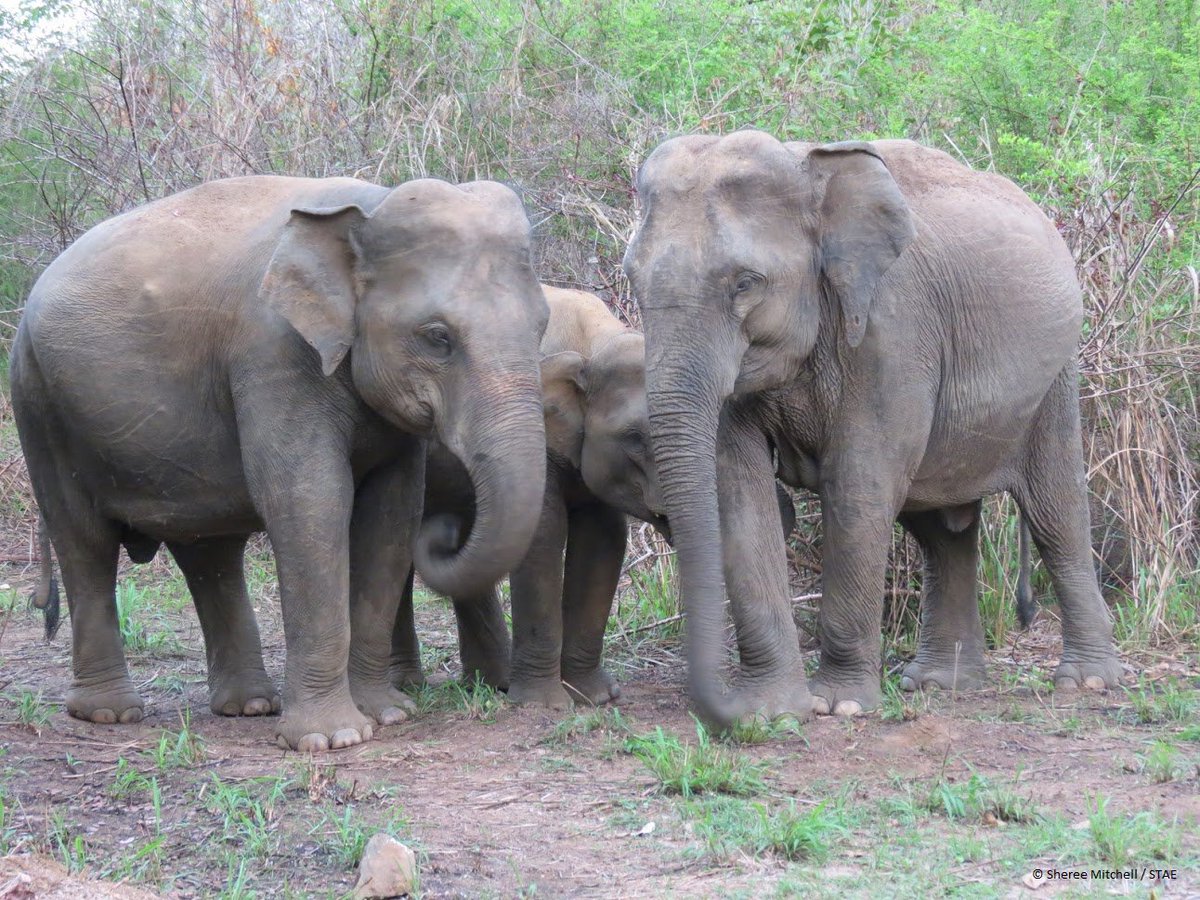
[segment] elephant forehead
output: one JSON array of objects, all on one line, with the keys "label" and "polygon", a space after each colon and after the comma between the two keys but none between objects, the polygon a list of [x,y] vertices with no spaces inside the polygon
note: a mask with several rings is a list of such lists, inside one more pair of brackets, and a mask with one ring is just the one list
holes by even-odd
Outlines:
[{"label": "elephant forehead", "polygon": [[501,185],[492,183],[476,183],[460,187],[432,179],[423,179],[394,188],[376,209],[368,221],[367,229],[376,235],[395,234],[399,236],[433,232],[445,239],[463,241],[494,240],[529,245],[530,225],[519,200],[514,193]]}]

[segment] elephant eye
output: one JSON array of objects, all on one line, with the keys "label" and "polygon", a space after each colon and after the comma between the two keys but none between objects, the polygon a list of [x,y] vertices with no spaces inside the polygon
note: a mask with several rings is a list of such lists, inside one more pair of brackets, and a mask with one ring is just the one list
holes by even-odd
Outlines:
[{"label": "elephant eye", "polygon": [[752,289],[764,280],[762,276],[756,273],[746,272],[740,275],[735,283],[734,294],[742,294]]},{"label": "elephant eye", "polygon": [[442,358],[449,356],[453,348],[453,344],[449,329],[439,321],[422,325],[417,331],[418,335],[432,354]]}]

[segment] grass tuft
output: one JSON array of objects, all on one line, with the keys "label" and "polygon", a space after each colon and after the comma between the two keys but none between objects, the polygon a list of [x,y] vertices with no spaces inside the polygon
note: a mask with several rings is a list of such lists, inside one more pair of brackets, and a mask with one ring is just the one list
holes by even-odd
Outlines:
[{"label": "grass tuft", "polygon": [[626,741],[625,750],[637,757],[657,778],[662,792],[687,797],[703,793],[748,796],[763,792],[766,787],[762,775],[765,767],[713,742],[707,729],[698,720],[696,724],[697,740],[695,744],[685,744],[676,736],[667,734],[659,726],[652,734],[632,737]]}]

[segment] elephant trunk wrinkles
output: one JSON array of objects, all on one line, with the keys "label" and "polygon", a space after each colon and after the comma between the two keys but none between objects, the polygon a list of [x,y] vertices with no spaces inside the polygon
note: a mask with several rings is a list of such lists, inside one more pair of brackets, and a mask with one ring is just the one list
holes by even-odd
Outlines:
[{"label": "elephant trunk wrinkles", "polygon": [[545,481],[546,450],[540,388],[536,369],[473,377],[472,401],[464,405],[458,428],[447,428],[442,440],[457,455],[469,473],[475,492],[475,517],[469,536],[462,543],[456,523],[437,517],[424,521],[414,548],[414,561],[418,572],[429,587],[446,595],[459,597],[483,594],[520,562],[527,551],[541,516]]},{"label": "elephant trunk wrinkles", "polygon": [[[725,588],[716,476],[717,427],[724,392],[713,377],[715,366],[700,353],[677,353],[666,355],[647,368],[647,390],[651,434],[658,472],[679,564],[681,596],[686,617],[686,641],[689,693],[700,716],[715,727],[728,727],[736,717],[735,706],[723,692],[720,674],[723,645]],[[669,335],[659,346],[678,348],[678,338]]]}]

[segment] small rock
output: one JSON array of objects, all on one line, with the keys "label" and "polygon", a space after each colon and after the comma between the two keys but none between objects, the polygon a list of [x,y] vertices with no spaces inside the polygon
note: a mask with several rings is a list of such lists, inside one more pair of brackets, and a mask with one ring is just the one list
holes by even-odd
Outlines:
[{"label": "small rock", "polygon": [[415,886],[417,874],[416,856],[412,850],[386,833],[377,833],[371,837],[363,853],[359,868],[359,877],[352,894],[355,900],[398,897],[412,892]]}]

